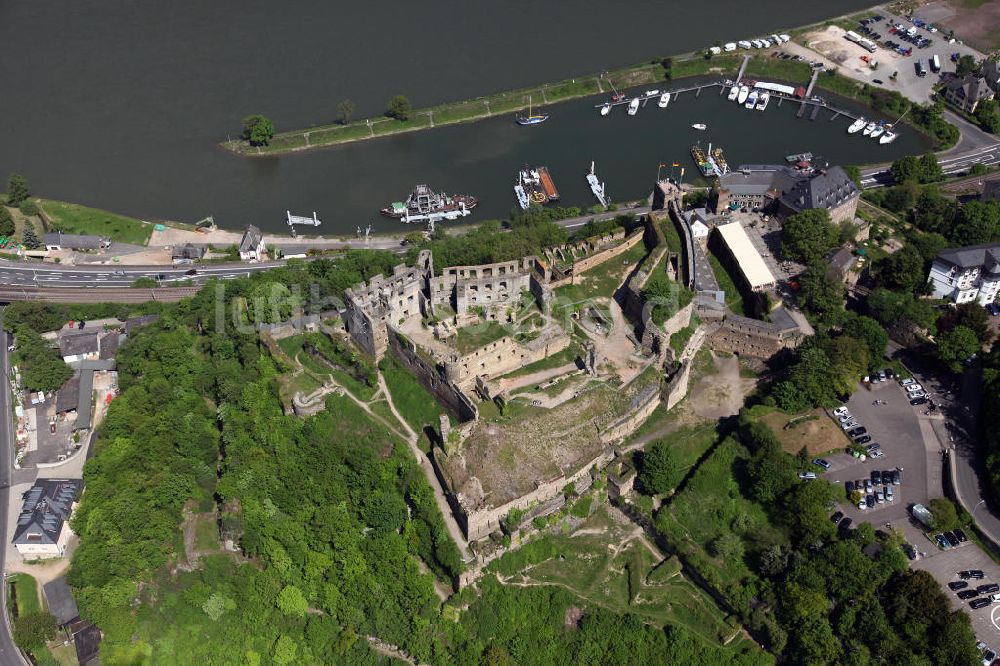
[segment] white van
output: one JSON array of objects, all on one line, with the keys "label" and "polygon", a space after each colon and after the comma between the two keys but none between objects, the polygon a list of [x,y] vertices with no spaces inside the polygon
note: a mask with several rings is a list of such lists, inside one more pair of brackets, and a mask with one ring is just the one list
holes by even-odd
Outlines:
[{"label": "white van", "polygon": [[711,46],[709,50],[711,54],[716,55],[720,54],[721,52],[721,48],[717,46]]},{"label": "white van", "polygon": [[741,48],[747,49],[751,48],[751,42],[750,42],[746,40],[742,40],[738,42],[738,44]]},{"label": "white van", "polygon": [[724,46],[724,50],[727,52],[735,51],[737,47],[737,43],[726,43]]}]

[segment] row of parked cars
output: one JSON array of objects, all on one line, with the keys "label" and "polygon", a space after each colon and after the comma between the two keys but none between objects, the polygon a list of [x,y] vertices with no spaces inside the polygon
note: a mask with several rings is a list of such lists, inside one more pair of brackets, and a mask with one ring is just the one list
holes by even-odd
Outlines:
[{"label": "row of parked cars", "polygon": [[962,544],[967,543],[968,539],[964,532],[960,528],[952,531],[948,531],[934,535],[934,539],[942,550],[947,550],[951,548],[957,547]]},{"label": "row of parked cars", "polygon": [[994,583],[981,584],[976,587],[970,587],[969,580],[981,580],[986,576],[982,570],[966,570],[958,573],[960,580],[948,582],[948,588],[957,593],[957,597],[962,600],[969,601],[969,605],[975,609],[984,607],[994,603],[1000,603],[1000,584]]},{"label": "row of parked cars", "polygon": [[845,482],[845,489],[849,498],[853,499],[855,491],[861,495],[857,505],[860,510],[865,510],[878,504],[895,501],[898,493],[893,487],[901,485],[901,474],[900,470],[882,471],[876,470],[871,472],[870,478],[862,480],[850,481]]},{"label": "row of parked cars", "polygon": [[911,405],[916,406],[922,405],[928,402],[928,395],[922,386],[913,378],[908,378],[900,380],[900,385],[904,390]]}]

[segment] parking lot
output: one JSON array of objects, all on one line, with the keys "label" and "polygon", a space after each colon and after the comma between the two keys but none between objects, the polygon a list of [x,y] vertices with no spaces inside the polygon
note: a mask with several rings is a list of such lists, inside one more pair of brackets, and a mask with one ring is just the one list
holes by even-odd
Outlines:
[{"label": "parking lot", "polygon": [[844,452],[827,457],[832,466],[823,478],[842,487],[849,481],[870,480],[872,471],[900,471],[901,483],[893,487],[895,498],[863,510],[847,501],[846,490],[841,510],[855,522],[867,521],[877,526],[908,518],[907,507],[914,503],[926,504],[929,498],[942,495],[940,480],[941,451],[933,436],[925,445],[925,434],[933,434],[920,421],[924,418],[919,408],[911,406],[901,387],[894,380],[862,386],[856,391],[847,404],[849,411],[872,439],[867,444],[879,443],[883,456],[875,458],[868,457],[863,461]]},{"label": "parking lot", "polygon": [[[942,497],[943,447],[933,427],[942,421],[940,410],[930,411],[927,405],[911,406],[906,392],[896,380],[862,384],[846,404],[850,413],[872,439],[869,444],[877,442],[882,450],[883,456],[862,461],[844,452],[826,456],[832,467],[822,476],[828,481],[843,487],[846,482],[869,479],[873,470],[886,471],[901,470],[901,484],[893,487],[896,497],[892,502],[876,503],[875,507],[862,510],[847,500],[846,494],[837,507],[855,526],[861,522],[869,522],[877,529],[891,528],[900,531],[917,552],[917,559],[911,563],[912,567],[927,570],[940,583],[954,608],[963,610],[970,616],[975,634],[995,651],[1000,650],[1000,602],[978,609],[970,608],[968,600],[959,599],[956,592],[947,588],[947,583],[959,580],[958,571],[977,569],[986,573],[982,581],[969,581],[971,589],[981,584],[1000,583],[1000,566],[971,540],[946,550],[940,549],[934,539],[912,516],[909,509],[914,504],[928,505],[931,498]],[[939,395],[948,389],[932,381],[922,382],[932,400],[949,402],[950,395]]]},{"label": "parking lot", "polygon": [[[929,39],[933,43],[922,49],[891,31],[897,24],[902,26],[904,33],[915,26],[904,18],[879,9],[882,21],[870,23],[866,27],[881,38],[859,33],[863,27],[859,24],[851,29],[878,44],[874,54],[845,38],[846,30],[836,25],[808,33],[798,38],[806,47],[801,53],[785,44],[786,50],[810,57],[816,53],[823,56],[824,61],[835,64],[840,73],[871,85],[899,92],[907,98],[921,102],[930,101],[933,87],[939,81],[940,75],[931,71],[929,65],[930,60],[935,54],[939,57],[943,72],[954,71],[955,66],[950,57],[954,53],[973,56],[978,60],[983,58],[983,54],[959,42],[949,43],[946,35],[939,32],[932,33],[924,27],[915,29],[915,38]],[[912,48],[911,55],[902,55],[898,51],[885,48],[885,42],[894,42],[905,48]],[[918,76],[915,65],[918,60],[922,61],[927,71],[925,76]],[[879,66],[873,70],[862,57],[877,61]]]},{"label": "parking lot", "polygon": [[[992,583],[1000,583],[1000,566],[991,560],[986,553],[973,543],[969,542],[957,548],[942,551],[926,539],[918,528],[906,521],[904,532],[908,541],[916,546],[925,556],[912,563],[912,567],[928,571],[941,583],[954,608],[964,610],[970,617],[974,631],[978,639],[985,641],[996,652],[1000,647],[1000,604],[995,604],[979,609],[974,609],[969,606],[969,600],[962,600],[957,597],[957,592],[946,588],[948,582],[959,580],[958,571],[980,569],[986,574],[982,581],[969,581],[971,587],[978,585]],[[901,524],[895,527],[903,528]]]}]

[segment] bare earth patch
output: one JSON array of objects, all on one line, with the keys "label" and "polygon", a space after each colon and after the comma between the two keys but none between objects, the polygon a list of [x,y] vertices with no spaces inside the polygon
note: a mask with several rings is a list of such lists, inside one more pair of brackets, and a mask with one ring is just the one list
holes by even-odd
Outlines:
[{"label": "bare earth patch", "polygon": [[770,413],[760,419],[770,427],[779,440],[785,453],[796,454],[804,445],[810,455],[817,455],[845,447],[848,443],[840,429],[819,408],[809,413],[806,419],[794,421],[792,426],[785,428],[792,421],[799,418],[780,412]]},{"label": "bare earth patch", "polygon": [[694,413],[703,418],[716,419],[737,414],[742,406],[746,395],[752,390],[755,380],[741,377],[738,358],[734,356],[721,357],[713,354],[713,359],[717,372],[703,378],[696,384],[691,393],[691,405]]},{"label": "bare earth patch", "polygon": [[968,2],[964,0],[941,0],[928,4],[920,9],[916,15],[947,29],[954,30],[956,38],[985,53],[989,53],[1000,47],[1000,0],[990,0],[981,4]]}]

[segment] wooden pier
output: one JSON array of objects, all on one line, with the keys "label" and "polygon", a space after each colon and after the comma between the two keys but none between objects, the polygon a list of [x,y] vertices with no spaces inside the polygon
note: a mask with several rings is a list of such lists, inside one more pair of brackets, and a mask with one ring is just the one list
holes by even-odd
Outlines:
[{"label": "wooden pier", "polygon": [[[813,70],[804,98],[800,98],[775,91],[769,91],[772,99],[777,98],[778,107],[786,100],[801,104],[795,116],[800,119],[804,117],[808,107],[812,107],[809,111],[809,120],[816,120],[821,108],[829,109],[832,113],[830,122],[843,116],[853,121],[857,120],[859,116],[849,111],[834,106],[820,98],[812,99],[812,92],[822,70]],[[720,87],[719,95],[723,95],[734,85],[738,85],[745,72],[750,56],[744,56],[736,81],[722,80],[669,90],[661,90],[655,95],[638,94],[634,97],[641,101],[641,106],[645,107],[649,100],[664,93],[669,93],[672,100],[676,100],[683,93],[694,92],[696,98],[700,96],[701,91],[707,88]],[[607,104],[612,107],[619,106],[627,106],[634,98],[626,98],[619,101],[613,102],[609,101],[594,105],[594,108],[601,108]]]}]

